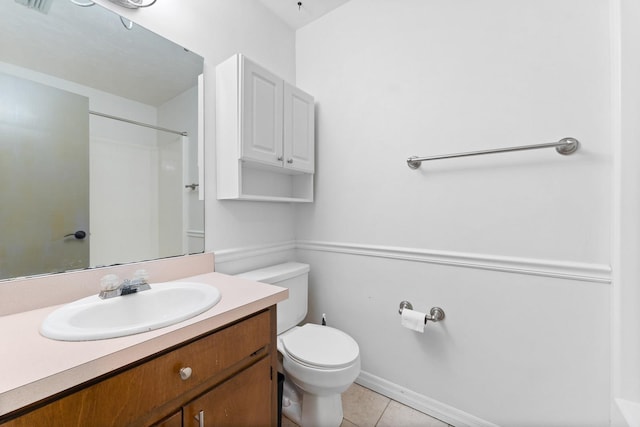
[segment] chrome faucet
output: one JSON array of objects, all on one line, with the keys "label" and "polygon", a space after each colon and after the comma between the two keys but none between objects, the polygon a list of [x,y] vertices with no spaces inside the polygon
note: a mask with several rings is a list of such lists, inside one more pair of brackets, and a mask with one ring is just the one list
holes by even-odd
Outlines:
[{"label": "chrome faucet", "polygon": [[125,279],[123,282],[119,283],[119,277],[113,274],[105,275],[101,280],[101,290],[98,296],[102,299],[107,299],[119,296],[127,295],[151,289],[151,288],[147,281],[148,275],[146,271],[142,270],[137,270],[133,279]]}]

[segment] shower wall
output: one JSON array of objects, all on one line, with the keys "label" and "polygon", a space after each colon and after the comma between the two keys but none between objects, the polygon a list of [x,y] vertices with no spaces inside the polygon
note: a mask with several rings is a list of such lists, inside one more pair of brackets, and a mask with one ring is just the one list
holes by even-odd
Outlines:
[{"label": "shower wall", "polygon": [[[180,220],[176,222],[174,218],[166,218],[167,224],[183,223],[187,236],[186,248],[188,253],[195,253],[204,251],[204,201],[199,199],[199,189],[193,190],[186,190],[184,184],[199,184],[198,163],[198,112],[197,108],[198,102],[198,87],[193,87],[158,108],[158,123],[167,128],[182,130],[188,132],[188,139],[180,141],[180,158],[186,170],[182,171],[185,182],[181,179],[179,193],[184,199],[185,206],[180,213]],[[173,240],[183,237],[183,230],[178,230],[179,236],[175,236]],[[167,138],[175,140],[176,135],[167,134]],[[171,244],[168,249],[172,251],[175,245]],[[161,232],[167,229],[161,225]],[[180,206],[183,204],[181,199]]]},{"label": "shower wall", "polygon": [[[609,10],[606,0],[453,1],[449,2],[354,0],[296,32],[297,85],[315,96],[317,107],[317,168],[314,204],[296,206],[296,235],[299,259],[312,264],[309,320],[317,322],[325,312],[330,324],[351,333],[361,346],[363,373],[358,381],[458,425],[492,425],[518,426],[563,425],[600,426],[609,424],[610,360],[611,140]],[[420,170],[409,170],[405,158],[550,142],[569,136],[579,139],[583,146],[575,155],[564,157],[549,149],[424,163]],[[420,311],[440,305],[448,316],[442,324],[429,324],[423,335],[401,328],[397,304],[407,299]]]}]

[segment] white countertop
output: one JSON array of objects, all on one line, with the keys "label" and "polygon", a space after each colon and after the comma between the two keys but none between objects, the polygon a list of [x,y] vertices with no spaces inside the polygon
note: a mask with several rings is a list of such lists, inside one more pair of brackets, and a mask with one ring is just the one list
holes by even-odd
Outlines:
[{"label": "white countertop", "polygon": [[51,340],[40,335],[39,330],[40,325],[47,315],[59,306],[52,306],[0,317],[0,417],[10,412],[153,354],[259,311],[286,299],[288,295],[288,289],[217,273],[207,273],[180,279],[208,284],[218,288],[222,296],[220,302],[206,312],[180,323],[152,331],[124,337],[93,341],[71,342]]}]

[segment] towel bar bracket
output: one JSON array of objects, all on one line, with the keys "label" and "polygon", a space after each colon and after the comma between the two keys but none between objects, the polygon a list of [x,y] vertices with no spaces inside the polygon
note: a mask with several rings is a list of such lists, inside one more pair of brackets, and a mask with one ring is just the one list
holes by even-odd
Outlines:
[{"label": "towel bar bracket", "polygon": [[569,155],[577,151],[579,147],[579,142],[577,139],[568,137],[569,138],[564,138],[559,141],[562,145],[556,146],[556,151],[560,154],[565,155]]}]

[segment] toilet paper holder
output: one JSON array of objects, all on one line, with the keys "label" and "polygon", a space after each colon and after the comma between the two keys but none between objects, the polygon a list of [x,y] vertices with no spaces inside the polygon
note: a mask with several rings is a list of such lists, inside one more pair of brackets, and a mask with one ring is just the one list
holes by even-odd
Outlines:
[{"label": "toilet paper holder", "polygon": [[[444,310],[439,307],[434,307],[430,309],[430,313],[425,315],[425,319],[424,320],[425,324],[429,321],[435,322],[442,321],[445,317]],[[413,307],[411,303],[407,301],[402,301],[399,306],[399,311],[398,309],[399,314],[402,314],[403,309],[408,308],[406,309],[413,310]]]}]

